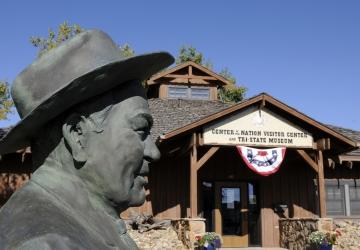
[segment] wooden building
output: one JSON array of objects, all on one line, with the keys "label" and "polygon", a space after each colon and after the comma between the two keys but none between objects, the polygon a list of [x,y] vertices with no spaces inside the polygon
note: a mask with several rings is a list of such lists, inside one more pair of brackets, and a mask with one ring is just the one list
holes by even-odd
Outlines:
[{"label": "wooden building", "polygon": [[[207,231],[215,231],[223,236],[225,246],[238,247],[255,246],[274,247],[279,246],[279,218],[306,218],[329,217],[360,218],[360,152],[359,148],[360,132],[322,124],[271,96],[263,93],[236,104],[225,103],[218,99],[218,88],[230,84],[227,80],[206,68],[191,62],[188,62],[162,72],[148,80],[148,91],[149,103],[154,119],[154,125],[151,134],[156,141],[162,154],[160,161],[151,165],[146,202],[142,207],[130,209],[168,219],[188,218],[192,219],[203,218],[205,222]],[[240,155],[236,146],[240,145],[264,149],[279,147],[286,147],[285,159],[277,172],[268,176],[262,176],[249,169]],[[128,210],[122,215],[127,217]]]}]

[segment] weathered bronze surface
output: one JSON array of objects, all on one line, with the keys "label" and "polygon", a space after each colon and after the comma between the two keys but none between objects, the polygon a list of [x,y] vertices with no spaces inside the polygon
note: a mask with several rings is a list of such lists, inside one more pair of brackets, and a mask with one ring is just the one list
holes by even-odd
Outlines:
[{"label": "weathered bronze surface", "polygon": [[149,170],[148,163],[161,157],[159,151],[149,136],[152,120],[141,81],[172,63],[173,59],[169,54],[162,52],[139,56],[128,59],[120,58],[117,48],[108,36],[99,31],[88,31],[80,34],[36,61],[20,74],[13,84],[13,97],[22,119],[0,143],[0,153],[18,149],[31,141],[34,165],[37,169],[28,183],[14,194],[0,211],[0,249],[137,249],[136,245],[126,232],[125,224],[119,217],[119,213],[129,207],[141,205],[145,199],[144,185],[148,182],[145,177]]}]

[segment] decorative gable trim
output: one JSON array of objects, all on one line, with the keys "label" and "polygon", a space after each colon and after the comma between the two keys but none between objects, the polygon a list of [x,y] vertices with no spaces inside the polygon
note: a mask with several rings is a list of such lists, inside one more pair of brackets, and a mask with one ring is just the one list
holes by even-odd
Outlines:
[{"label": "decorative gable trim", "polygon": [[[148,85],[153,85],[158,84],[161,82],[185,83],[200,84],[208,84],[215,83],[218,85],[229,85],[231,84],[228,80],[205,67],[196,63],[189,61],[176,66],[172,68],[159,73],[150,78],[147,82]],[[197,75],[193,74],[194,68],[202,72],[202,75]],[[186,75],[178,72],[186,68]]]}]

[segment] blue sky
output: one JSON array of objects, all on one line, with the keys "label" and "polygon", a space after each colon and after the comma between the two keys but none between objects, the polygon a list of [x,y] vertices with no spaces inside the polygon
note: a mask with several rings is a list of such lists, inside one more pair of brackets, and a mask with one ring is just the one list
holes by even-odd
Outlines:
[{"label": "blue sky", "polygon": [[[78,24],[85,28],[96,28],[106,31],[118,44],[129,43],[137,53],[165,50],[176,56],[181,45],[191,45],[195,47],[213,62],[216,72],[227,66],[237,79],[237,84],[248,87],[247,98],[264,91],[320,122],[360,130],[360,1],[307,0],[297,1],[263,0],[191,1],[187,0],[175,1],[138,0],[126,1],[78,1],[72,0],[52,1],[32,0],[34,1],[2,0],[0,4],[1,13],[0,20],[0,78],[12,82],[18,73],[36,58],[37,50],[28,42],[31,35],[46,36],[49,28],[56,28],[64,21]],[[0,127],[5,127],[17,122],[19,118],[14,114],[6,121],[0,121]]]}]

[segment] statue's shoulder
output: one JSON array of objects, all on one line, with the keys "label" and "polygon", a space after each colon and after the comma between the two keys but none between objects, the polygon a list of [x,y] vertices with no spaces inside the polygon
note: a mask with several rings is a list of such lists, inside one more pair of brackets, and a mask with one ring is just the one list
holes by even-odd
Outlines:
[{"label": "statue's shoulder", "polygon": [[46,233],[48,234],[41,235],[37,237],[26,240],[19,245],[16,246],[16,249],[23,250],[38,250],[40,249],[45,250],[62,249],[60,250],[86,249],[84,244],[74,241],[74,239],[54,233]]},{"label": "statue's shoulder", "polygon": [[[59,206],[53,198],[43,189],[34,183],[30,181],[23,188],[14,193],[5,205],[0,209],[0,245],[5,245],[12,249],[11,247],[17,245],[22,244],[20,249],[64,249],[62,248],[46,248],[45,246],[59,245],[61,242],[71,245],[71,238],[76,231],[72,232],[71,228],[81,229],[81,227],[72,216]],[[45,245],[41,248],[37,248],[38,244]],[[70,248],[73,249],[82,249],[80,248]]]}]

